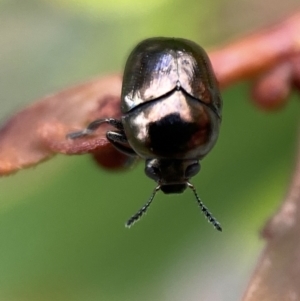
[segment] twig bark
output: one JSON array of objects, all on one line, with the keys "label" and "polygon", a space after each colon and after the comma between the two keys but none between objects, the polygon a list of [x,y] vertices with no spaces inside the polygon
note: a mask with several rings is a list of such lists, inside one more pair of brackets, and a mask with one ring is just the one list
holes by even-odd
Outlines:
[{"label": "twig bark", "polygon": [[[88,153],[93,153],[96,157],[99,164],[108,168],[122,168],[126,162],[126,158],[109,146],[105,136],[105,127],[100,128],[97,136],[93,138],[84,138],[73,141],[69,141],[64,138],[68,132],[85,127],[87,123],[97,118],[108,117],[120,117],[119,104],[120,100],[121,76],[106,76],[66,90],[42,99],[18,113],[6,122],[0,129],[0,175],[7,175],[45,160],[57,153],[70,155]],[[209,55],[221,87],[226,87],[239,81],[259,77],[254,88],[254,94],[257,104],[266,109],[277,109],[284,104],[292,88],[300,89],[300,13],[297,13],[285,21],[269,28],[241,39],[210,53]]]},{"label": "twig bark", "polygon": [[291,183],[288,192],[284,201],[277,213],[268,221],[262,233],[267,242],[267,244],[263,252],[242,301],[296,301],[300,300],[300,206],[300,143],[299,143],[297,163]]}]

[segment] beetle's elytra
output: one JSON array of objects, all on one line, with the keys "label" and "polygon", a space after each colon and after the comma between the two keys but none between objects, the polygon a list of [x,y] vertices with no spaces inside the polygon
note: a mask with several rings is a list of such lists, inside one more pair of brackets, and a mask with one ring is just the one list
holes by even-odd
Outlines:
[{"label": "beetle's elytra", "polygon": [[138,220],[148,209],[157,191],[161,190],[165,193],[182,193],[188,186],[192,190],[202,211],[217,230],[222,231],[219,223],[203,204],[198,196],[194,187],[188,180],[200,171],[199,161],[212,149],[218,137],[221,118],[222,102],[217,82],[207,54],[200,46],[189,40],[177,38],[150,38],[139,43],[130,54],[125,67],[121,97],[121,110],[123,115],[120,120],[110,118],[94,120],[85,130],[68,134],[68,138],[73,139],[92,134],[102,123],[108,123],[116,129],[106,133],[107,139],[120,151],[130,156],[138,156],[146,161],[145,171],[146,175],[158,183],[147,203],[125,223],[129,227]]}]

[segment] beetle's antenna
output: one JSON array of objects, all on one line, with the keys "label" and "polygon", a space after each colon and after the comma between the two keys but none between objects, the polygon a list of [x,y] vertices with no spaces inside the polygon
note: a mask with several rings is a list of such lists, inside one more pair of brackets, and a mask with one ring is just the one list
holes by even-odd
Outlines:
[{"label": "beetle's antenna", "polygon": [[212,215],[208,210],[208,209],[202,202],[197,193],[195,188],[191,183],[187,182],[188,187],[191,188],[194,193],[195,196],[198,204],[201,210],[204,214],[208,220],[218,231],[222,231],[221,225],[220,224]]},{"label": "beetle's antenna", "polygon": [[151,196],[145,205],[135,214],[126,222],[125,226],[128,228],[129,228],[143,216],[146,212],[148,208],[152,202],[158,190],[160,190],[161,185],[158,185],[154,190]]}]

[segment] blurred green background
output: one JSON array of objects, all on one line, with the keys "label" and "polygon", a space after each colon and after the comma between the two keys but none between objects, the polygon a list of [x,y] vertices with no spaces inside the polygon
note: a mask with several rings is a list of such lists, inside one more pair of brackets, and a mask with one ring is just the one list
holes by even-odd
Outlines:
[{"label": "blurred green background", "polygon": [[[206,300],[239,300],[263,245],[257,234],[266,220],[276,209],[284,196],[293,170],[299,114],[299,103],[296,95],[285,109],[277,113],[263,113],[251,105],[247,83],[240,83],[224,92],[224,118],[219,141],[209,156],[203,161],[201,173],[193,181],[201,198],[222,224],[224,231],[220,234],[208,224],[198,209],[192,193],[188,191],[181,195],[167,196],[159,192],[146,217],[128,231],[123,224],[149,197],[156,184],[144,175],[142,163],[130,171],[112,173],[99,169],[89,156],[67,157],[59,156],[39,166],[0,180],[0,300],[24,301],[31,300],[83,300],[87,301],[144,300]],[[2,123],[16,111],[36,99],[98,75],[122,70],[128,53],[140,39],[152,36],[172,36],[189,38],[209,49],[280,18],[297,7],[298,0],[270,1],[232,0],[228,1],[206,0],[155,0],[149,1],[125,0],[106,1],[88,0],[25,0],[0,0],[0,116]]]}]

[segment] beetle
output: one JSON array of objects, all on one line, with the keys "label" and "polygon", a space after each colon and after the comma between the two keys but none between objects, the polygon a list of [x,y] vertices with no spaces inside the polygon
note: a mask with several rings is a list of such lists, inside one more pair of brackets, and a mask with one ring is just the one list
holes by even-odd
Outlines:
[{"label": "beetle", "polygon": [[157,37],[144,40],[135,47],[129,56],[125,66],[121,95],[121,120],[111,118],[99,119],[92,122],[84,130],[70,133],[66,136],[71,139],[75,139],[93,134],[100,125],[105,123],[113,126],[116,130],[109,130],[106,134],[107,139],[121,152],[131,156],[139,157],[145,160],[145,172],[147,176],[156,181],[157,185],[149,199],[143,207],[127,221],[126,226],[129,227],[139,220],[146,212],[159,189],[166,194],[181,193],[188,187],[192,190],[199,206],[208,220],[217,230],[222,231],[221,225],[212,215],[204,205],[197,194],[196,188],[188,181],[199,172],[201,159],[208,154],[217,141],[221,121],[222,101],[217,82],[209,59],[205,51],[198,44],[186,39]]}]

